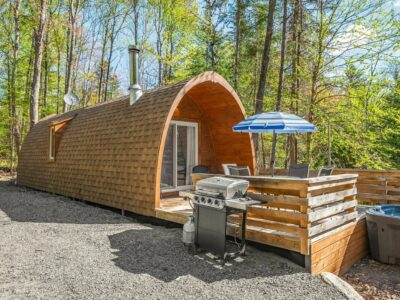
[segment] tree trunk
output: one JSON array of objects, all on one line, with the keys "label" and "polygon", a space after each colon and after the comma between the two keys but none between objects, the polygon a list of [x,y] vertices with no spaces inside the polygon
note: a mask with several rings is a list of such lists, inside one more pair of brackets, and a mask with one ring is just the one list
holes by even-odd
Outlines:
[{"label": "tree trunk", "polygon": [[138,4],[138,0],[133,0],[133,7],[134,25],[134,38],[135,46],[138,47],[138,25],[139,15]]},{"label": "tree trunk", "polygon": [[163,42],[162,37],[163,39],[163,13],[162,8],[161,1],[157,3],[156,12],[156,17],[154,20],[155,29],[156,33],[156,48],[158,63],[158,86],[161,86],[163,81],[163,62],[162,58]]},{"label": "tree trunk", "polygon": [[[174,53],[174,49],[173,36],[173,32],[170,33],[169,42],[169,60],[171,63]],[[171,81],[173,76],[173,69],[171,64],[170,63],[168,70],[168,81]]]},{"label": "tree trunk", "polygon": [[[34,36],[32,36],[31,47],[29,53],[30,51],[29,58],[28,67],[27,67],[25,84],[24,99],[25,103],[29,103],[30,101],[30,92],[32,81],[32,74],[33,68],[34,56],[35,52],[34,45],[35,39],[34,41]],[[31,108],[27,107],[27,111],[28,110]],[[29,127],[31,126],[28,123]]]},{"label": "tree trunk", "polygon": [[216,30],[214,27],[213,21],[213,17],[214,13],[213,12],[216,1],[214,1],[206,0],[206,17],[205,17],[207,25],[207,32],[208,36],[207,40],[208,42],[207,49],[208,53],[207,58],[208,61],[210,66],[209,69],[215,71],[216,59],[215,49],[216,45]]},{"label": "tree trunk", "polygon": [[[284,0],[283,7],[282,31],[281,49],[280,54],[281,58],[280,61],[279,78],[277,96],[276,111],[281,111],[282,99],[283,80],[285,60],[286,40],[286,35],[287,13],[287,0]],[[272,168],[275,163],[276,157],[276,152],[277,136],[275,132],[273,135],[273,140],[272,144],[270,164],[270,168]]]},{"label": "tree trunk", "polygon": [[291,28],[292,32],[291,65],[291,78],[292,76],[290,93],[291,95],[291,111],[295,113],[297,105],[296,104],[298,101],[298,90],[297,85],[299,64],[298,63],[298,49],[300,46],[298,43],[298,36],[299,30],[298,26],[299,18],[299,4],[300,0],[294,0],[293,16],[292,21],[292,26]]},{"label": "tree trunk", "polygon": [[56,110],[57,114],[59,113],[61,97],[61,86],[60,88],[61,80],[61,48],[58,42],[57,44],[57,99]]},{"label": "tree trunk", "polygon": [[14,49],[9,48],[7,49],[8,55],[6,56],[7,64],[7,94],[8,102],[9,124],[9,148],[10,152],[9,157],[9,166],[11,175],[13,173],[14,165],[14,137],[13,126],[14,126],[13,122],[14,120],[12,112],[12,90],[11,86],[12,80],[12,69],[13,63],[12,58],[13,56],[11,52]]},{"label": "tree trunk", "polygon": [[[313,67],[312,71],[311,84],[311,93],[308,111],[308,121],[313,124],[314,118],[314,107],[317,93],[316,88],[317,90],[317,82],[319,71],[319,63],[316,63]],[[311,150],[312,136],[310,132],[308,132],[306,136],[306,152],[307,162],[311,164]]]},{"label": "tree trunk", "polygon": [[[73,90],[77,93],[75,90],[76,85],[77,75],[78,66],[81,60],[81,56],[83,51],[83,46],[82,48],[84,36],[83,35],[80,31],[78,31],[78,35],[75,35],[74,45],[73,48],[75,53],[74,54],[72,58],[71,77],[70,90],[72,91]],[[83,23],[84,21],[82,20],[81,24],[76,27],[78,28],[83,28]]]},{"label": "tree trunk", "polygon": [[284,168],[287,169],[288,167],[290,152],[289,154],[290,148],[289,150],[290,146],[290,141],[291,135],[289,135],[291,134],[287,135],[285,146],[285,153]]},{"label": "tree trunk", "polygon": [[45,29],[47,6],[47,0],[40,0],[40,14],[38,27],[34,31],[35,44],[34,42],[35,50],[35,54],[33,74],[31,93],[30,102],[30,123],[31,127],[38,122],[39,116],[39,99],[41,72],[41,65],[43,53],[43,38]]},{"label": "tree trunk", "polygon": [[48,51],[49,53],[48,44],[49,46],[48,35],[48,28],[46,28],[46,32],[44,42],[44,66],[43,64],[44,72],[44,80],[43,85],[44,83],[43,92],[43,104],[45,108],[47,105],[48,90],[48,86],[49,78],[48,80],[49,70],[49,56]]},{"label": "tree trunk", "polygon": [[[68,3],[69,17],[69,25],[67,35],[68,36],[67,41],[67,50],[66,71],[65,84],[64,93],[67,94],[70,90],[71,86],[72,70],[73,58],[74,54],[75,36],[75,26],[77,13],[79,12],[81,0],[68,0],[69,4]],[[63,104],[63,109],[64,113],[67,109],[67,106],[65,102]]]},{"label": "tree trunk", "polygon": [[[292,25],[292,37],[291,70],[292,76],[290,93],[291,95],[291,101],[290,108],[293,113],[298,114],[299,98],[300,78],[299,74],[300,62],[301,44],[300,44],[302,29],[301,6],[300,0],[294,0],[293,14]],[[297,164],[297,138],[293,133],[288,140],[289,144],[289,153],[288,164]]]},{"label": "tree trunk", "polygon": [[[314,119],[314,113],[315,105],[317,94],[317,83],[321,66],[322,57],[323,53],[324,32],[324,17],[323,15],[324,11],[323,2],[321,1],[319,5],[319,20],[317,53],[316,61],[313,63],[311,81],[311,92],[309,104],[308,119],[309,123],[313,123]],[[312,134],[309,132],[306,137],[306,155],[308,163],[311,163],[312,139]]]},{"label": "tree trunk", "polygon": [[[70,64],[69,53],[70,42],[71,28],[71,24],[69,24],[66,35],[66,52],[65,69],[64,88],[64,95],[66,94],[69,88],[69,79],[68,71],[70,67],[69,64]],[[65,102],[63,102],[63,112],[66,112],[67,108],[67,106]]]},{"label": "tree trunk", "polygon": [[242,5],[241,0],[237,0],[236,3],[236,22],[235,43],[235,47],[234,68],[234,78],[233,82],[235,91],[237,92],[238,90],[238,82],[239,78],[238,72],[239,74],[239,67],[240,47],[240,41],[241,33],[240,29],[241,23]]},{"label": "tree trunk", "polygon": [[[91,96],[92,90],[92,84],[90,84],[91,79],[85,78],[83,86],[82,97],[82,107],[86,107],[88,104]],[[88,74],[90,73],[91,69],[94,51],[96,45],[97,39],[95,36],[92,36],[91,46],[89,54],[87,67],[86,72]]]},{"label": "tree trunk", "polygon": [[296,54],[296,94],[295,111],[297,115],[299,112],[299,101],[301,78],[299,74],[299,72],[301,64],[301,50],[302,44],[303,24],[303,11],[302,0],[298,0],[299,4],[298,11],[299,9],[299,29],[297,33],[297,40],[296,47],[297,45]]},{"label": "tree trunk", "polygon": [[104,102],[107,101],[108,86],[110,73],[112,56],[113,56],[113,51],[115,36],[115,26],[117,21],[116,20],[116,16],[113,16],[113,21],[111,26],[110,39],[110,46],[109,53],[107,61],[107,67],[106,71],[105,84],[103,100]]},{"label": "tree trunk", "polygon": [[[273,31],[273,27],[274,15],[276,4],[276,0],[270,0],[269,3],[268,17],[266,33],[264,45],[260,75],[258,89],[256,99],[256,109],[255,113],[258,114],[263,111],[263,100],[265,93],[266,82],[268,69],[269,65],[270,55],[270,50],[272,41]],[[254,145],[256,152],[256,156],[258,152],[258,134],[254,134]]]},{"label": "tree trunk", "polygon": [[106,50],[109,33],[109,22],[110,17],[108,16],[107,15],[104,31],[104,35],[102,43],[102,49],[100,63],[100,70],[98,86],[98,102],[102,102],[103,79],[104,75],[104,61]]},{"label": "tree trunk", "polygon": [[[64,94],[66,94],[69,92],[70,88],[72,73],[73,48],[75,37],[75,28],[74,21],[70,20],[69,31],[68,29],[67,48],[66,46],[67,51],[66,68]],[[64,113],[67,109],[67,106],[65,102],[63,104],[63,109]],[[73,19],[73,16],[70,16],[70,19]]]},{"label": "tree trunk", "polygon": [[[21,138],[19,124],[18,120],[16,84],[17,70],[18,63],[19,57],[19,41],[20,37],[19,16],[19,11],[21,3],[21,0],[16,0],[14,3],[14,8],[13,12],[14,16],[14,33],[13,54],[13,58],[11,66],[10,94],[11,106],[11,131],[10,135],[11,139],[10,141],[11,173],[13,172],[14,153],[16,150],[17,157],[19,156],[19,152],[21,143]],[[15,149],[13,148],[15,144]]]},{"label": "tree trunk", "polygon": [[288,142],[289,142],[289,164],[297,164],[297,140],[295,135],[294,134],[290,134]]},{"label": "tree trunk", "polygon": [[[254,76],[253,85],[254,94],[253,97],[252,106],[254,107],[254,111],[256,111],[256,102],[257,91],[259,80],[260,59],[259,43],[260,39],[258,32],[257,35],[255,47],[255,60],[253,68],[253,78]],[[262,166],[265,167],[265,165]]]},{"label": "tree trunk", "polygon": [[109,81],[111,70],[111,65],[113,56],[114,44],[117,37],[117,36],[121,30],[130,11],[126,10],[123,16],[119,26],[116,28],[117,23],[118,21],[118,17],[116,9],[113,12],[113,14],[112,19],[113,17],[110,36],[110,46],[108,59],[107,66],[106,76],[105,80],[104,101],[107,101],[108,95],[108,89]]}]

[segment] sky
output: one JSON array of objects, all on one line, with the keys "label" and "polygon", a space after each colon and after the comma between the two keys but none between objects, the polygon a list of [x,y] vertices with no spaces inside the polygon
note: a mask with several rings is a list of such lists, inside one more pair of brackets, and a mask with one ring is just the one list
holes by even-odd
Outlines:
[{"label": "sky", "polygon": [[[114,59],[114,64],[117,64],[116,68],[116,72],[119,76],[121,87],[121,93],[128,94],[127,89],[129,85],[129,67],[128,48],[129,44],[132,44],[132,39],[130,38],[132,34],[132,30],[129,28],[121,32],[121,33],[117,41],[117,48],[116,55]],[[359,39],[361,43],[366,41],[367,37],[363,37],[363,35],[368,36],[370,33],[369,29],[365,28],[359,25],[355,25],[351,28],[349,28],[348,32],[343,34],[343,36],[338,39],[340,49],[341,48],[345,47],[348,42],[355,39]],[[387,8],[389,12],[392,8],[396,12],[400,14],[400,0],[394,0],[388,2]],[[394,54],[400,58],[400,49]],[[155,41],[155,37],[150,35],[150,40]],[[357,52],[350,52],[348,55],[357,54]],[[153,63],[156,63],[155,59]],[[382,67],[386,67],[383,64]]]}]

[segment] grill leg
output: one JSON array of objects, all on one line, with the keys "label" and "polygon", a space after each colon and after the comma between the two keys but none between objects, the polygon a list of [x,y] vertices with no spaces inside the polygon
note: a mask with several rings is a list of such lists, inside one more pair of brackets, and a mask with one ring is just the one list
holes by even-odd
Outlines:
[{"label": "grill leg", "polygon": [[240,255],[245,255],[246,247],[246,228],[247,216],[247,212],[245,209],[242,214],[242,233],[241,246]]},{"label": "grill leg", "polygon": [[246,210],[242,210],[242,231],[240,247],[239,251],[230,253],[226,253],[225,252],[223,261],[225,261],[229,258],[234,258],[238,256],[243,256],[245,255],[246,247],[246,228],[247,216],[247,212]]}]

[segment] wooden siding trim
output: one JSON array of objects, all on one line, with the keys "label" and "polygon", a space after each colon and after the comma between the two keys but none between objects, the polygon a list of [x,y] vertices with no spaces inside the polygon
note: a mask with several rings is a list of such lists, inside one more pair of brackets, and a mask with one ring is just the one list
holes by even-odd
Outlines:
[{"label": "wooden siding trim", "polygon": [[65,118],[58,120],[56,120],[48,124],[48,126],[52,127],[53,126],[60,125],[70,121],[76,117],[76,113],[75,115]]}]

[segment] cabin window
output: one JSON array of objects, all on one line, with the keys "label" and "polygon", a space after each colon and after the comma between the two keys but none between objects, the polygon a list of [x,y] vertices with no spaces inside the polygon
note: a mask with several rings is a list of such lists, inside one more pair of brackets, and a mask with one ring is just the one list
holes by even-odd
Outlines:
[{"label": "cabin window", "polygon": [[50,160],[54,160],[55,158],[56,134],[55,126],[51,126],[49,129],[49,158]]},{"label": "cabin window", "polygon": [[76,115],[73,116],[68,118],[53,122],[49,124],[49,151],[48,153],[49,161],[55,161],[62,136],[66,129],[69,123],[75,116]]},{"label": "cabin window", "polygon": [[164,147],[161,181],[161,189],[164,191],[169,191],[183,189],[189,187],[191,184],[191,175],[193,167],[198,164],[198,127],[197,123],[177,121],[171,121],[168,131]]}]

